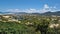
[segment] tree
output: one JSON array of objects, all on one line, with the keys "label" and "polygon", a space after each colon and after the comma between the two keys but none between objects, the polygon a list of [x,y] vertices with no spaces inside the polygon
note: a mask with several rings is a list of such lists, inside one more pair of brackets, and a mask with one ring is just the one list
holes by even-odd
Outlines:
[{"label": "tree", "polygon": [[43,19],[40,24],[37,25],[36,31],[40,31],[41,33],[42,34],[46,34],[48,29],[49,22],[47,20]]}]

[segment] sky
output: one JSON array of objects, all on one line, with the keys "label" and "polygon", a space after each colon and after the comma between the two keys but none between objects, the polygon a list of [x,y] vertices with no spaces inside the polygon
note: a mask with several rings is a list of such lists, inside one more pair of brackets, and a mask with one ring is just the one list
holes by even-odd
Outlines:
[{"label": "sky", "polygon": [[21,12],[34,13],[42,13],[50,11],[55,12],[53,11],[60,10],[60,0],[0,0],[0,12]]}]

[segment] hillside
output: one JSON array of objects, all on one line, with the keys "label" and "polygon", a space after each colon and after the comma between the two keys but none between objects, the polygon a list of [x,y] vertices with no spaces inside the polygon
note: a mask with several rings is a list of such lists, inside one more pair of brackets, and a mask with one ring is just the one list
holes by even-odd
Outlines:
[{"label": "hillside", "polygon": [[48,12],[40,14],[42,15],[46,15],[50,16],[53,15],[60,16],[60,11],[55,11],[57,12]]}]

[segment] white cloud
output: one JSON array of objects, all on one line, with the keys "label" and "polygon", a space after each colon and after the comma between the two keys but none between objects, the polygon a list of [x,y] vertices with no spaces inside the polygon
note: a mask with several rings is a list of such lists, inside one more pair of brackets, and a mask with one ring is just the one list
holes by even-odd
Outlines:
[{"label": "white cloud", "polygon": [[44,9],[40,9],[36,10],[38,9],[33,9],[33,8],[21,10],[19,9],[9,9],[6,11],[15,12],[21,12],[32,13],[43,13],[49,11],[47,10],[51,10],[48,8],[51,8],[47,5],[49,4],[45,4],[43,8]]},{"label": "white cloud", "polygon": [[34,13],[39,12],[39,10],[30,8],[31,9],[26,9],[25,12],[30,13]]},{"label": "white cloud", "polygon": [[32,13],[44,13],[49,11],[54,12],[54,10],[58,7],[54,6],[52,7],[51,5],[51,8],[48,4],[44,4],[44,7],[41,9],[35,9],[31,8],[29,9],[22,9],[24,10],[18,9],[9,9],[5,11],[10,12],[21,12]]},{"label": "white cloud", "polygon": [[49,4],[44,4],[44,6],[40,11],[40,13],[44,13],[50,11],[51,10],[49,6],[47,5]]},{"label": "white cloud", "polygon": [[46,4],[45,3],[44,8],[49,8],[48,4]]},{"label": "white cloud", "polygon": [[7,11],[10,12],[8,11],[13,11],[13,9],[7,9],[9,10],[5,10]]},{"label": "white cloud", "polygon": [[9,9],[5,11],[9,12],[21,12],[21,10],[19,9]]},{"label": "white cloud", "polygon": [[11,9],[5,10],[8,12],[21,12],[32,13],[37,13],[38,12],[39,14],[39,10],[30,8],[31,9],[26,9],[22,10],[18,9]]},{"label": "white cloud", "polygon": [[44,4],[43,10],[42,8],[40,11],[40,13],[44,13],[49,11],[54,12],[58,9],[57,8],[56,6],[51,6],[51,7],[47,5],[49,4]]},{"label": "white cloud", "polygon": [[56,6],[52,7],[55,8],[56,8]]}]

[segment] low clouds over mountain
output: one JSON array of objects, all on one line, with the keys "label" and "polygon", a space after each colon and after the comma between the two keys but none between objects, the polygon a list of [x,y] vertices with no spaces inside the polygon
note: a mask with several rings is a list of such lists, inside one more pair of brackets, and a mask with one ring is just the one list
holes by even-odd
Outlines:
[{"label": "low clouds over mountain", "polygon": [[9,12],[21,12],[32,13],[44,13],[49,11],[54,12],[58,9],[57,8],[56,6],[51,7],[53,6],[48,6],[48,4],[44,4],[44,6],[40,9],[28,8],[30,9],[21,9],[23,10],[19,9],[8,9],[4,11]]}]

